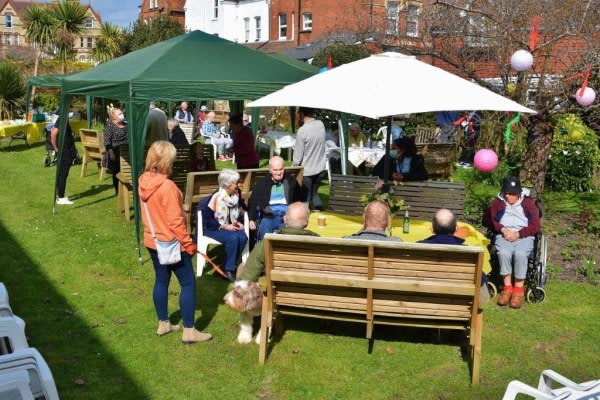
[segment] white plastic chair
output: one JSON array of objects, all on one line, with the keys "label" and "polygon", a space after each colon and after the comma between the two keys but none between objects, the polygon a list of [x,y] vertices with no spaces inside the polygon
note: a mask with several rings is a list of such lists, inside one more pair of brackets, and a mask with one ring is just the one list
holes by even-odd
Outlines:
[{"label": "white plastic chair", "polygon": [[[537,400],[560,400],[593,399],[600,398],[600,380],[592,381],[580,384],[574,382],[552,370],[544,370],[541,375],[537,389],[519,381],[515,380],[510,382],[504,395],[503,400],[515,400],[518,394],[525,394],[535,398]],[[552,384],[555,382],[565,386],[561,388],[552,389]]]},{"label": "white plastic chair", "polygon": [[34,400],[33,394],[30,387],[30,382],[29,373],[26,371],[16,371],[16,372],[0,374],[0,399],[7,400]]},{"label": "white plastic chair", "polygon": [[8,292],[5,286],[1,281],[0,283],[0,305],[9,306],[10,308],[9,297]]},{"label": "white plastic chair", "polygon": [[55,382],[48,365],[39,352],[35,348],[19,349],[12,353],[0,356],[0,382],[2,382],[2,376],[8,376],[7,374],[20,371],[27,371],[30,378],[30,388],[34,398],[45,397],[46,400],[59,400]]},{"label": "white plastic chair", "polygon": [[8,354],[20,349],[25,349],[29,347],[25,334],[24,327],[24,321],[18,317],[0,317],[0,354]]},{"label": "white plastic chair", "polygon": [[[203,235],[203,224],[202,213],[200,209],[198,209],[196,226],[197,236],[197,249],[198,253],[197,258],[197,275],[198,277],[202,276],[203,270],[207,260],[203,256],[207,254],[207,247],[211,244],[222,244],[219,241]],[[242,252],[242,262],[246,262],[249,255],[249,222],[248,213],[244,211],[244,231],[248,239],[248,240]]]}]

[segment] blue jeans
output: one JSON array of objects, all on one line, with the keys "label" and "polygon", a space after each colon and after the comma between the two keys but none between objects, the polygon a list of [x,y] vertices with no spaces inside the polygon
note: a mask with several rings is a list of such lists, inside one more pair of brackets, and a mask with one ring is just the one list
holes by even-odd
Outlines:
[{"label": "blue jeans", "polygon": [[204,235],[223,243],[225,247],[225,264],[222,266],[224,270],[234,272],[237,266],[237,260],[246,245],[248,239],[244,231],[212,230],[204,230]]},{"label": "blue jeans", "polygon": [[179,263],[171,265],[163,265],[158,262],[157,250],[147,248],[153,262],[155,273],[155,282],[153,292],[153,300],[158,319],[161,321],[169,321],[168,308],[168,289],[172,272],[175,273],[181,287],[181,291],[179,297],[179,304],[184,328],[194,328],[195,300],[195,287],[196,283],[195,274],[193,269],[191,256],[183,251],[181,255],[182,260]]},{"label": "blue jeans", "polygon": [[272,233],[277,230],[281,228],[284,224],[283,218],[283,214],[275,214],[271,217],[263,217],[260,222],[258,229],[259,232],[258,241],[261,241],[264,237],[264,235],[268,233]]}]

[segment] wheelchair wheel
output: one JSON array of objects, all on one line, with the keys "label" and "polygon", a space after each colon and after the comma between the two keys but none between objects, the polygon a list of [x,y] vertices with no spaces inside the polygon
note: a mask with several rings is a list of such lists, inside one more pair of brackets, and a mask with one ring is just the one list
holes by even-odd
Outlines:
[{"label": "wheelchair wheel", "polygon": [[488,291],[490,299],[492,299],[497,295],[498,291],[496,285],[490,281],[487,281],[486,283],[486,287]]},{"label": "wheelchair wheel", "polygon": [[527,302],[532,303],[540,303],[544,301],[546,296],[545,290],[541,287],[537,286],[527,290],[526,297]]},{"label": "wheelchair wheel", "polygon": [[547,253],[547,241],[546,236],[542,234],[539,245],[539,256],[537,262],[537,266],[539,276],[539,280],[537,283],[539,287],[544,287],[547,279],[546,273]]}]

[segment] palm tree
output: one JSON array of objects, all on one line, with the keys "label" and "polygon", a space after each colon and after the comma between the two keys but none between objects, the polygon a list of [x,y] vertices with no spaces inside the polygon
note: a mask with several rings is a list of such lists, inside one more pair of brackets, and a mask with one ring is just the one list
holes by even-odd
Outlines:
[{"label": "palm tree", "polygon": [[100,36],[96,42],[96,46],[93,52],[93,57],[98,63],[103,63],[121,55],[122,53],[123,30],[120,26],[112,24],[108,22],[104,22],[101,26]]},{"label": "palm tree", "polygon": [[25,94],[25,82],[23,73],[20,66],[10,61],[2,61],[0,64],[0,116],[9,119],[14,115],[17,109],[21,107],[23,98]]},{"label": "palm tree", "polygon": [[62,64],[62,73],[66,74],[66,64],[73,52],[74,42],[75,38],[86,31],[85,24],[87,18],[86,9],[77,2],[62,0],[52,10],[51,14],[54,21],[55,35],[54,42],[58,49],[58,57]]},{"label": "palm tree", "polygon": [[[44,50],[53,40],[54,34],[53,20],[47,8],[37,3],[33,3],[28,7],[26,8],[22,18],[26,29],[26,38],[36,49],[36,53],[34,71],[34,76],[38,76],[39,61]],[[31,97],[33,99],[35,95],[35,87],[33,87]]]}]

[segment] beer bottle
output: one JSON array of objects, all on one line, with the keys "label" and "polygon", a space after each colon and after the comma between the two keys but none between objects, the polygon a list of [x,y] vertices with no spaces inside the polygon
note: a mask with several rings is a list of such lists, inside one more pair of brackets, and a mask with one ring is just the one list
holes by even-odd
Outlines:
[{"label": "beer bottle", "polygon": [[409,228],[410,222],[409,213],[407,209],[405,212],[405,215],[403,221],[403,233],[407,234],[408,232],[409,234]]}]

